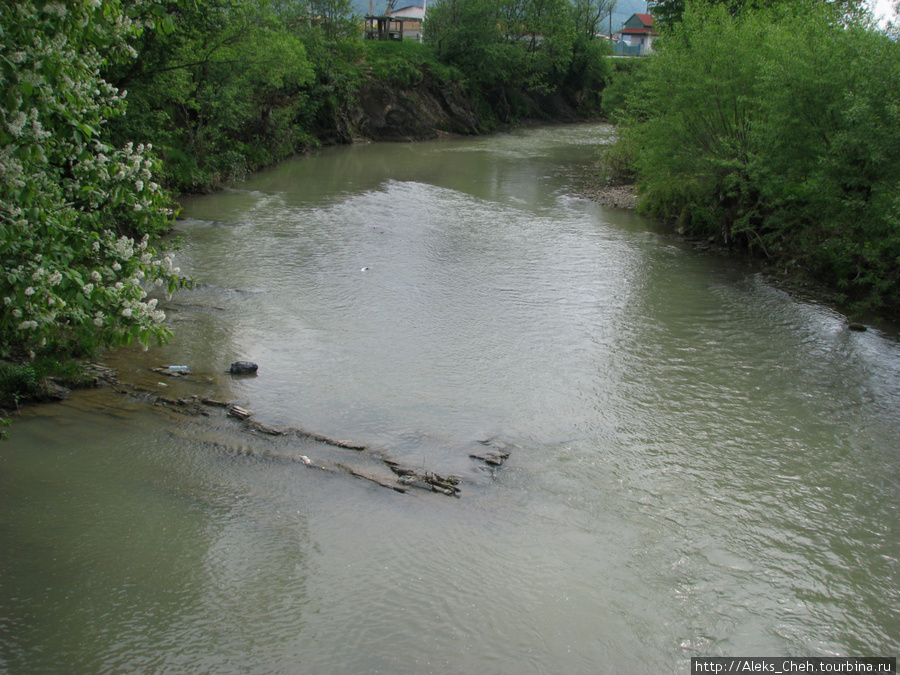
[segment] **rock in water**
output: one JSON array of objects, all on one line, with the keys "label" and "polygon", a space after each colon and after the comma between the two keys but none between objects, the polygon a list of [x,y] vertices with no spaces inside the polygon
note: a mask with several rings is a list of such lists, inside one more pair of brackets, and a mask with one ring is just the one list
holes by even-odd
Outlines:
[{"label": "rock in water", "polygon": [[254,363],[246,361],[239,361],[231,364],[229,372],[232,374],[255,374],[258,369],[258,365]]}]

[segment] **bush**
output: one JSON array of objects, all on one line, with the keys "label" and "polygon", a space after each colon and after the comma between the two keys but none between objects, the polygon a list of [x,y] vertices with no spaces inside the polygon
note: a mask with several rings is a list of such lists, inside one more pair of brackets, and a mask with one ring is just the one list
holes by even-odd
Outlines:
[{"label": "bush", "polygon": [[626,102],[631,92],[640,86],[645,76],[643,66],[647,63],[647,59],[630,58],[626,59],[618,58],[614,59],[607,59],[607,63],[612,63],[607,82],[601,93],[601,105],[602,111],[612,122],[620,122],[626,110]]},{"label": "bush", "polygon": [[[677,223],[683,230],[750,247],[777,260],[800,260],[807,270],[841,290],[858,307],[869,306],[892,312],[900,308],[900,223],[898,208],[900,181],[900,45],[862,19],[842,17],[830,3],[804,2],[800,8],[745,11],[735,18],[721,5],[689,3],[681,21],[659,43],[658,53],[641,67],[641,78],[627,95],[624,111],[618,113],[623,142],[634,162],[644,212]],[[605,99],[615,103],[623,82],[616,78]],[[779,13],[788,11],[804,21],[789,21]]]},{"label": "bush", "polygon": [[37,397],[41,389],[41,382],[33,366],[27,363],[12,363],[0,362],[0,408],[12,409],[17,407],[21,401]]}]

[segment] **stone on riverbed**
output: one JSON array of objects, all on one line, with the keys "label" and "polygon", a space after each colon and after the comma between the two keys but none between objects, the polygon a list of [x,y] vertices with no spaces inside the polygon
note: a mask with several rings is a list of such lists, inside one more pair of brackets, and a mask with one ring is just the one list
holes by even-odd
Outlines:
[{"label": "stone on riverbed", "polygon": [[229,372],[234,375],[244,375],[255,374],[258,370],[258,365],[255,363],[247,361],[239,361],[231,364]]}]

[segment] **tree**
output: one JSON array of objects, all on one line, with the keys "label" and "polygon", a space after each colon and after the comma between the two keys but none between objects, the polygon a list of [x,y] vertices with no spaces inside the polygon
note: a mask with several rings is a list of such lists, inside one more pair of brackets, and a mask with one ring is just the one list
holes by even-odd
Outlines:
[{"label": "tree", "polygon": [[611,15],[617,4],[617,0],[573,0],[570,7],[575,29],[577,35],[591,42],[603,31],[604,23]]},{"label": "tree", "polygon": [[[167,199],[152,177],[158,165],[148,145],[127,143],[114,147],[103,138],[106,121],[125,113],[125,93],[98,76],[105,63],[124,62],[137,56],[127,41],[145,30],[164,29],[165,7],[153,2],[133,2],[127,9],[116,0],[53,3],[26,0],[4,4],[0,12],[0,280],[0,354],[77,346],[87,349],[131,341],[164,341],[170,335],[155,299],[147,299],[149,287],[161,285],[171,291],[183,281],[169,256],[160,259],[150,245],[150,236],[167,230],[172,213]],[[140,12],[148,19],[138,23],[131,18]]]},{"label": "tree", "polygon": [[[893,311],[900,306],[900,46],[865,17],[849,19],[843,6],[811,1],[731,14],[723,4],[689,3],[681,22],[670,29],[657,54],[643,68],[644,80],[631,92],[626,120],[620,127],[624,148],[631,150],[642,193],[641,209],[676,223],[685,231],[747,245],[788,266],[800,260],[805,268],[842,291],[848,299]],[[788,16],[800,11],[804,21],[787,21]]]},{"label": "tree", "polygon": [[439,0],[430,7],[424,26],[424,40],[435,48],[439,59],[458,66],[471,77],[479,81],[488,81],[505,75],[499,62],[491,57],[496,56],[502,37],[499,30],[500,18],[500,6],[495,0]]},{"label": "tree", "polygon": [[[648,9],[659,26],[665,31],[681,21],[688,4],[707,4],[722,5],[732,16],[736,16],[745,11],[771,8],[780,4],[793,5],[797,17],[798,5],[791,0],[649,0]],[[849,18],[858,18],[866,13],[866,0],[816,0],[832,5]]]},{"label": "tree", "polygon": [[616,0],[574,0],[570,7],[574,32],[574,40],[572,48],[572,57],[567,80],[570,87],[578,91],[581,105],[584,110],[594,112],[600,109],[602,93],[608,83],[610,71],[609,61],[606,57],[611,54],[611,42],[596,39],[602,32],[616,5]]},{"label": "tree", "polygon": [[294,14],[286,3],[279,4],[277,12],[268,2],[239,0],[208,0],[203,4],[180,7],[170,15],[174,29],[165,35],[145,32],[132,38],[132,47],[139,57],[129,62],[110,65],[103,72],[111,82],[130,86],[129,114],[110,123],[110,132],[116,139],[138,139],[151,142],[166,159],[163,178],[170,187],[184,192],[237,179],[257,167],[292,154],[305,138],[297,130],[297,120],[307,99],[304,88],[314,76],[299,30],[306,30],[307,15]]},{"label": "tree", "polygon": [[571,63],[575,31],[567,0],[439,0],[430,8],[425,27],[425,40],[436,48],[439,58],[458,67],[475,83],[505,98],[506,94],[515,90],[544,92],[562,83]]},{"label": "tree", "polygon": [[361,18],[354,9],[352,0],[309,0],[309,7],[312,19],[322,27],[328,40],[358,36],[360,32],[359,26]]}]

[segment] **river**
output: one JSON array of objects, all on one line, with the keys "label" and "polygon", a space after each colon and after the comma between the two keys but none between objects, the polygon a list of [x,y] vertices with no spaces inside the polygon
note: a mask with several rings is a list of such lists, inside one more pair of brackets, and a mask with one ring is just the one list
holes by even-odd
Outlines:
[{"label": "river", "polygon": [[[12,673],[688,673],[692,656],[898,656],[900,634],[900,342],[886,332],[848,332],[845,316],[777,290],[745,263],[697,254],[636,215],[572,196],[595,152],[602,126],[575,125],[521,130],[489,137],[332,148],[284,163],[222,193],[187,199],[177,229],[184,241],[175,261],[198,285],[161,302],[177,335],[164,348],[118,350],[107,359],[131,389],[74,392],[68,401],[25,410],[0,448],[0,671]],[[152,401],[193,395],[238,404],[263,426],[303,430],[367,447],[353,451],[300,435],[271,436],[254,432],[216,407],[205,416],[182,415]],[[459,476],[458,497],[413,488],[402,494],[347,472],[383,474],[385,458],[421,473]],[[259,363],[256,377],[233,377],[225,372],[238,359]],[[469,457],[493,448],[511,452],[499,468]],[[172,364],[191,366],[191,376],[172,379],[149,368]]]}]

